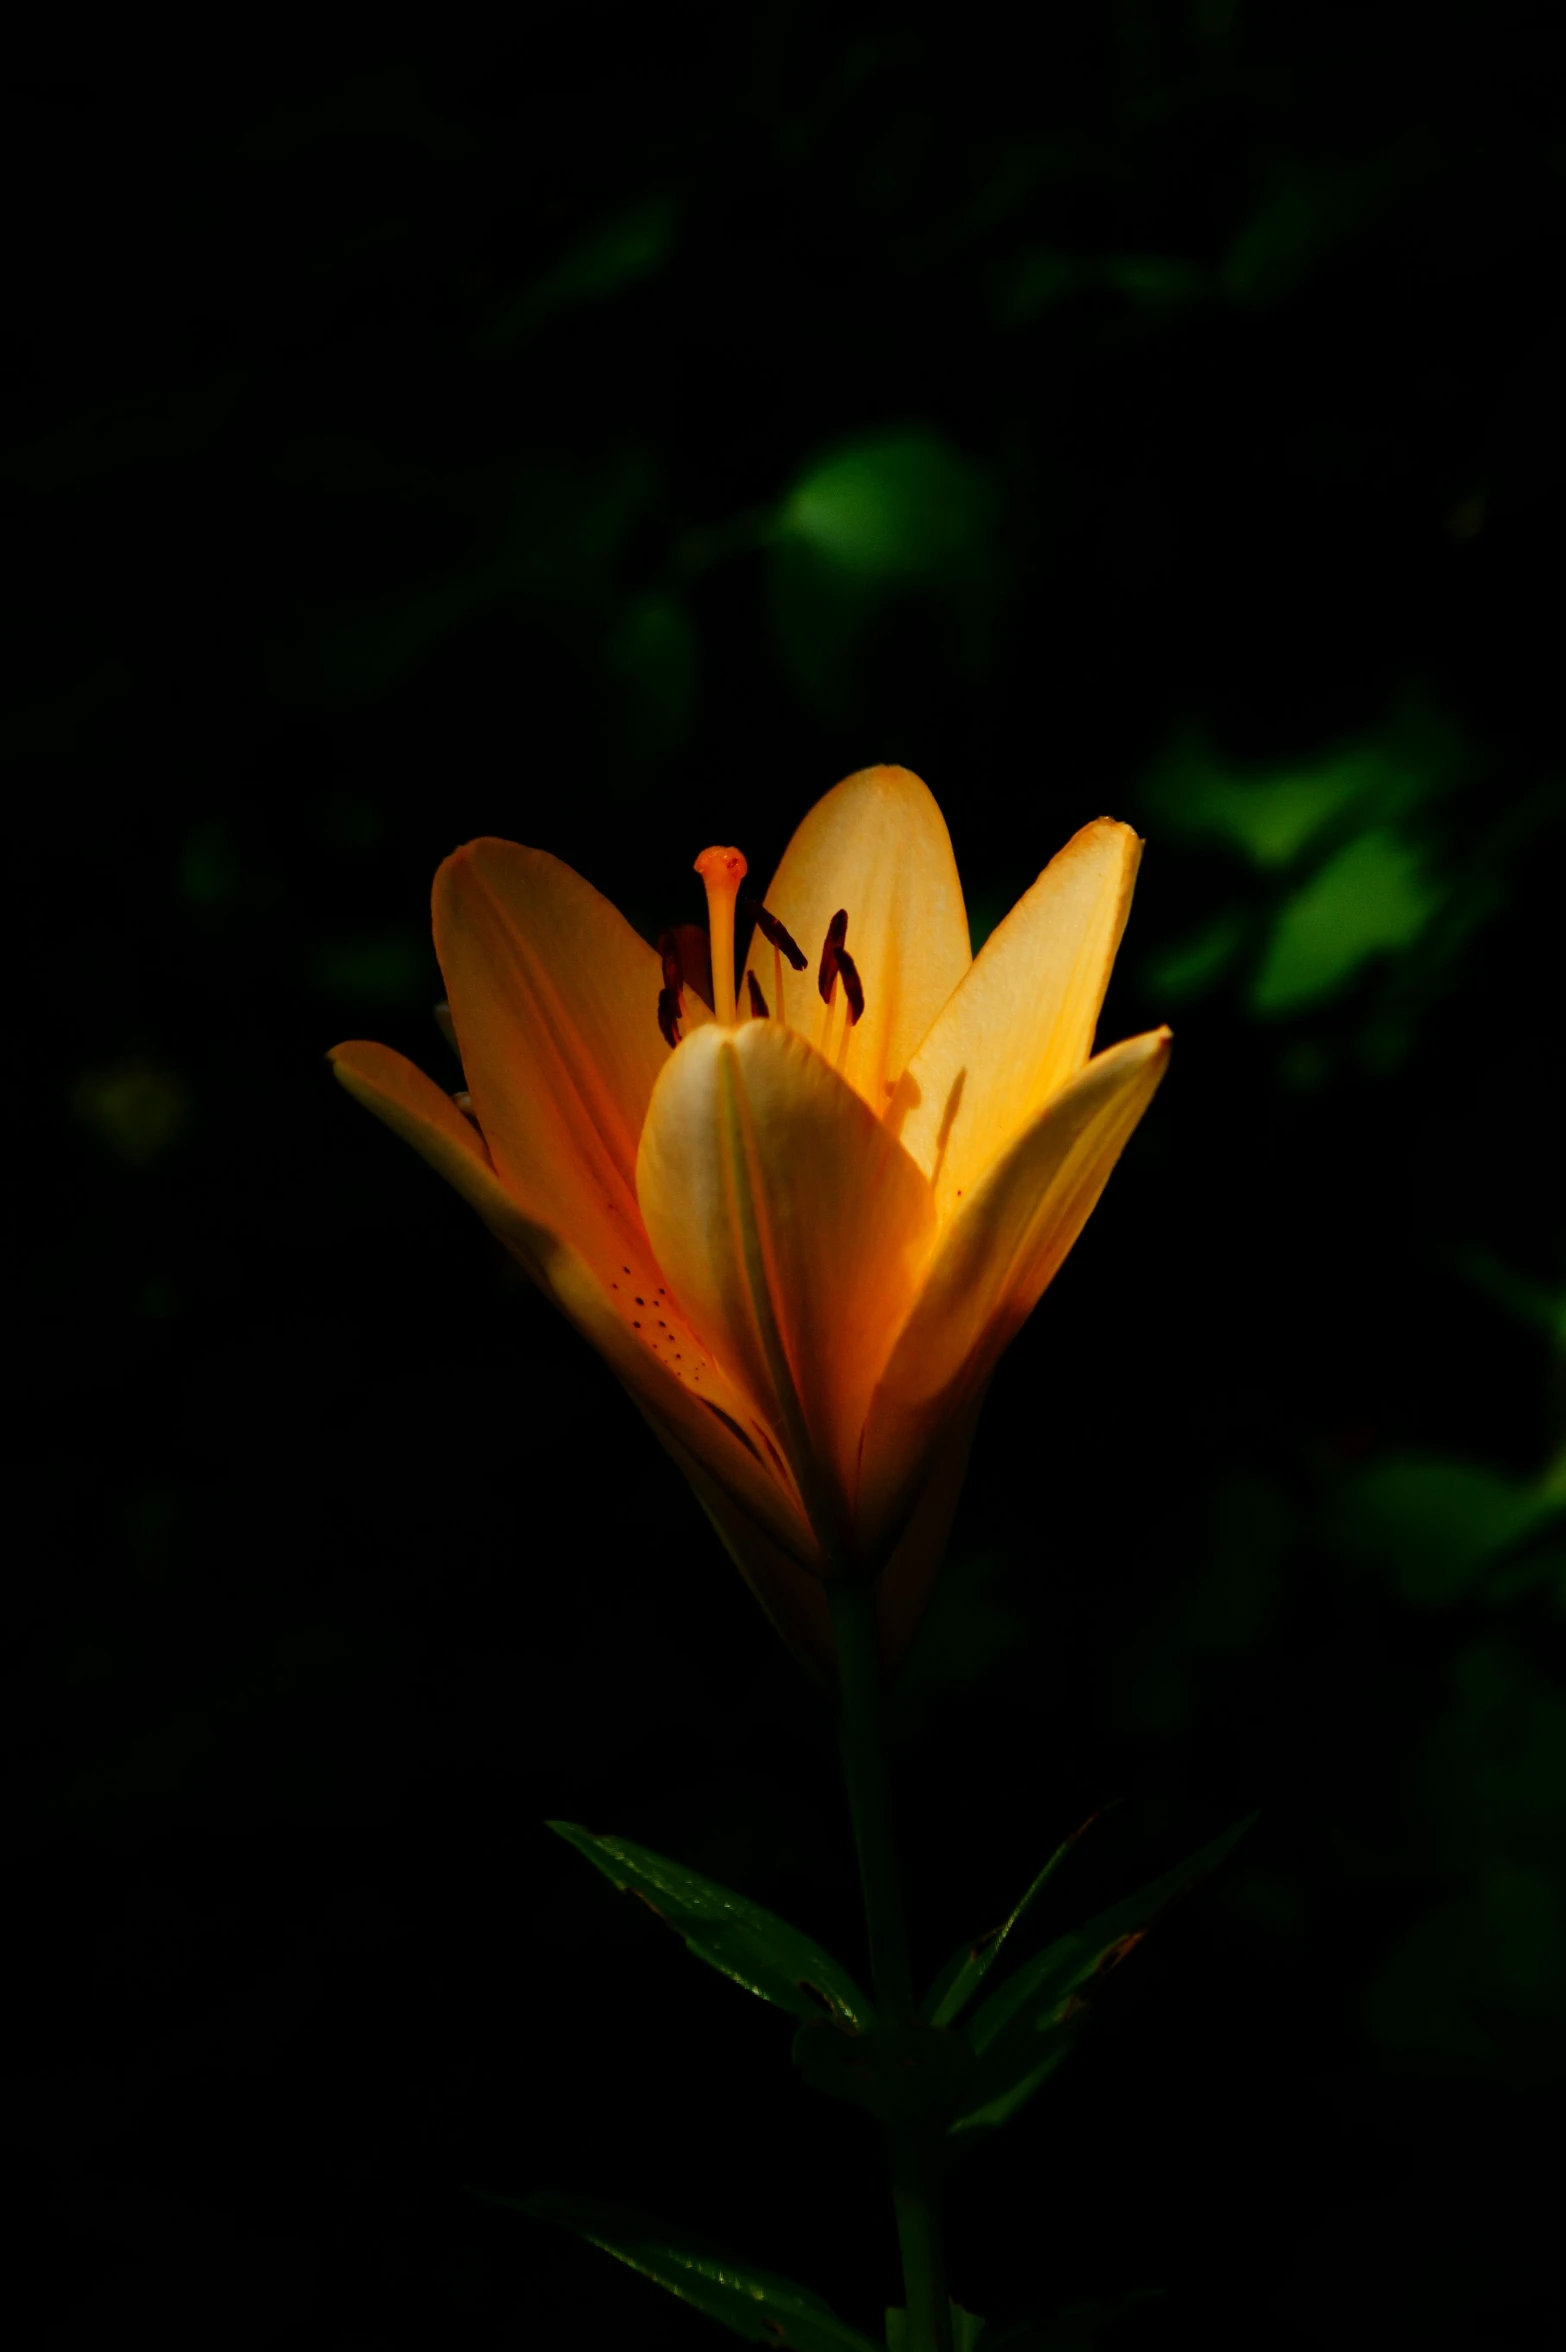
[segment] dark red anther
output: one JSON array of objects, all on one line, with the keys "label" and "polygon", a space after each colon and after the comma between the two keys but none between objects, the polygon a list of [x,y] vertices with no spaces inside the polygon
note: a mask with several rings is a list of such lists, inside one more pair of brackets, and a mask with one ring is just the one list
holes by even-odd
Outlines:
[{"label": "dark red anther", "polygon": [[830,1006],[833,1002],[842,949],[846,935],[847,919],[846,909],[839,909],[831,919],[823,947],[818,974],[818,988],[820,996]]},{"label": "dark red anther", "polygon": [[664,985],[659,993],[657,1014],[660,1031],[672,1050],[680,1041],[680,1024],[684,978],[680,942],[674,931],[666,930],[658,937],[657,950],[661,960]]},{"label": "dark red anther", "polygon": [[848,1007],[848,1026],[855,1025],[864,1012],[865,1001],[863,986],[854,961],[844,945],[839,944],[837,951],[837,965],[842,979]]},{"label": "dark red anther", "polygon": [[769,1018],[769,1009],[753,972],[747,969],[746,977],[751,1013],[754,1018]]},{"label": "dark red anther", "polygon": [[714,998],[709,934],[704,924],[682,923],[664,935],[660,942],[660,954],[665,952],[664,941],[672,939],[680,958],[683,988],[694,990],[709,1010],[714,1009]]},{"label": "dark red anther", "polygon": [[808,959],[787,929],[765,906],[759,899],[743,895],[738,902],[741,912],[751,919],[769,943],[783,954],[796,971],[805,970]]}]

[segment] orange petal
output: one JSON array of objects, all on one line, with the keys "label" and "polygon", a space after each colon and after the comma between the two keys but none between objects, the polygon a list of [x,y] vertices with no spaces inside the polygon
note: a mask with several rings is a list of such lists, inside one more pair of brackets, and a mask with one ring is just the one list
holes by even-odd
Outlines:
[{"label": "orange petal", "polygon": [[528,1213],[571,1242],[602,1277],[624,1254],[623,1241],[641,1230],[633,1193],[637,1142],[653,1084],[670,1055],[657,1026],[660,960],[609,902],[571,869],[545,852],[492,839],[472,842],[442,863],[434,887],[435,944],[449,997],[467,1087],[496,1171]]},{"label": "orange petal", "polygon": [[942,1220],[1046,1102],[1084,1068],[1129,907],[1142,844],[1130,827],[1102,818],[1079,831],[996,929],[912,1056],[887,1120],[933,1183]]},{"label": "orange petal", "polygon": [[787,1554],[815,1561],[815,1545],[791,1483],[752,1401],[725,1375],[674,1308],[640,1230],[608,1283],[564,1240],[525,1212],[496,1175],[480,1135],[433,1082],[399,1054],[377,1043],[353,1042],[333,1050],[334,1073],[350,1093],[421,1153],[465,1197],[579,1332],[598,1350],[657,1429],[702,1459],[712,1480]]},{"label": "orange petal", "polygon": [[[772,950],[756,937],[747,958],[773,1010],[815,1043],[826,1039],[828,1015],[817,991],[817,972],[828,925],[839,908],[848,912],[846,942],[864,986],[865,1012],[850,1034],[842,1070],[879,1117],[905,1064],[971,963],[968,923],[947,827],[934,798],[919,777],[900,767],[880,766],[848,776],[812,808],[795,831],[764,899],[767,906],[786,926],[808,959],[802,973],[781,965],[781,1003],[771,1005],[779,969]],[[843,990],[838,988],[827,1051],[835,1058],[843,1022]]]},{"label": "orange petal", "polygon": [[714,1025],[688,1038],[664,1069],[650,1105],[638,1162],[638,1193],[649,1239],[683,1310],[717,1358],[749,1390],[783,1439],[817,1532],[833,1553],[848,1549],[847,1517],[866,1407],[893,1340],[915,1296],[934,1223],[929,1187],[908,1156],[855,1092],[801,1039],[777,1020],[751,1020],[732,1030]]},{"label": "orange petal", "polygon": [[819,1549],[774,1434],[745,1390],[716,1360],[662,1287],[665,1276],[626,1303],[626,1291],[608,1292],[589,1266],[564,1241],[554,1240],[543,1262],[541,1280],[547,1294],[604,1359],[660,1433],[700,1461],[712,1479],[782,1552],[818,1573],[822,1568]]},{"label": "orange petal", "polygon": [[921,1295],[897,1342],[871,1405],[860,1496],[860,1520],[867,1534],[901,1525],[933,1445],[984,1381],[1066,1257],[1163,1075],[1170,1041],[1167,1029],[1127,1041],[1099,1056],[1037,1115],[957,1207],[933,1251]]}]

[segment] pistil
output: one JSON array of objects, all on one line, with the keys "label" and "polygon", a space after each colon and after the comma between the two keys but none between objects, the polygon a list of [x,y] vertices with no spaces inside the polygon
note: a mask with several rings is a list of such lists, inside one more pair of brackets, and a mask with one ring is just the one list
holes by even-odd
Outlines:
[{"label": "pistil", "polygon": [[695,870],[703,879],[707,894],[714,997],[713,1008],[718,1022],[732,1027],[736,1019],[734,935],[736,903],[740,884],[749,869],[742,853],[733,847],[714,846],[704,850],[695,862]]}]

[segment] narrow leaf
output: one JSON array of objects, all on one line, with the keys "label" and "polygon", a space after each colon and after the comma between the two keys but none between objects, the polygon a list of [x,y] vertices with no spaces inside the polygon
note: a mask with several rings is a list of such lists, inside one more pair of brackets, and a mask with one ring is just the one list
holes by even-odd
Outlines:
[{"label": "narrow leaf", "polygon": [[1008,2085],[965,2113],[950,2126],[952,2132],[999,2128],[1037,2091],[1069,2054],[1073,2037],[1065,2026],[1049,2035],[1045,2053],[1034,2066]]},{"label": "narrow leaf", "polygon": [[688,1869],[631,1842],[611,1836],[596,1836],[573,1822],[553,1821],[546,1824],[592,1862],[617,1888],[636,1894],[705,1961],[755,1994],[778,2005],[803,2022],[827,2016],[859,2032],[875,2023],[873,2006],[845,1969],[809,1937],[759,1906]]},{"label": "narrow leaf", "polygon": [[920,2008],[920,2016],[931,2025],[944,2026],[954,2022],[990,1970],[1008,1938],[1061,1863],[1084,1834],[1110,1807],[1100,1807],[1070,1836],[1060,1844],[1024,1892],[1008,1917],[997,1927],[958,1948],[929,1989]]},{"label": "narrow leaf", "polygon": [[749,2341],[799,2352],[881,2352],[870,2338],[838,2318],[821,2298],[787,2280],[730,2257],[700,2236],[635,2211],[594,2200],[544,2192],[520,2198],[480,2190],[473,2193],[490,2202],[570,2230]]},{"label": "narrow leaf", "polygon": [[1081,2007],[1080,1989],[1126,1956],[1158,1915],[1226,1856],[1257,1816],[1252,1814],[1145,1888],[1100,1913],[1081,1928],[1057,1939],[991,1995],[974,2015],[967,2033],[978,2060],[974,2104],[949,2127],[955,2134],[1005,2121],[1053,2070],[1066,2045],[1061,2041],[1056,2052],[1041,2048],[1040,2037],[1055,2037]]}]

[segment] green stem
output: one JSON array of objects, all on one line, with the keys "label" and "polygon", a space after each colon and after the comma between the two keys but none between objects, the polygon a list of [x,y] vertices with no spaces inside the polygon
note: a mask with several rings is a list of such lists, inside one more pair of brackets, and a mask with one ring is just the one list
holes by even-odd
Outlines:
[{"label": "green stem", "polygon": [[952,2352],[953,2343],[939,2200],[939,2146],[926,2127],[888,2127],[886,2137],[913,2352]]},{"label": "green stem", "polygon": [[[873,1586],[844,1580],[828,1586],[840,1690],[839,1736],[865,1908],[877,2012],[885,2025],[908,2025],[915,2014],[905,1916],[880,1718],[880,1682]],[[886,2135],[912,2352],[953,2352],[939,2203],[939,2142],[925,2127],[889,2126]]]}]

